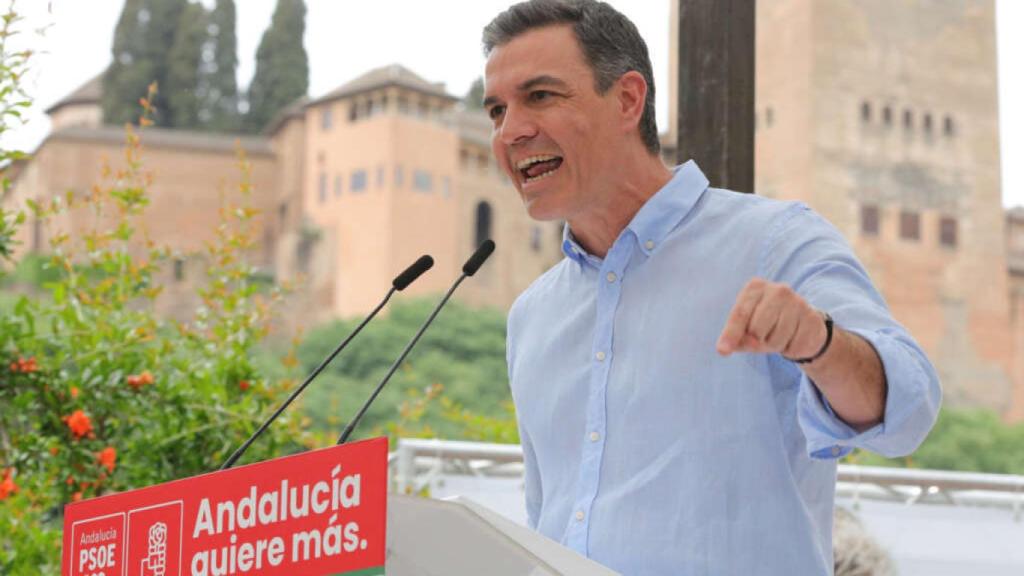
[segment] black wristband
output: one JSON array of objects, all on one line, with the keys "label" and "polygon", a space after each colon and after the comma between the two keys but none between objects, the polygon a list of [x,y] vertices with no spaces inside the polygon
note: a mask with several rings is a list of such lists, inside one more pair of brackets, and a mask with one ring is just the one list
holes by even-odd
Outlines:
[{"label": "black wristband", "polygon": [[786,358],[798,364],[807,364],[821,357],[829,349],[833,336],[833,318],[826,312],[822,312],[827,333],[826,339],[822,347],[814,356],[796,359]]}]

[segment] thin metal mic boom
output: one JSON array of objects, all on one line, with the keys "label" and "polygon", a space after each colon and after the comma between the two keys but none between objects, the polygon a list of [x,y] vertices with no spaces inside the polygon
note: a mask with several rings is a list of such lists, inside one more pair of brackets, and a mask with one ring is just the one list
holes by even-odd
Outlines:
[{"label": "thin metal mic boom", "polygon": [[401,291],[433,266],[433,259],[427,255],[423,255],[392,281],[392,286],[383,299],[374,309],[334,350],[278,408],[224,463],[218,470],[225,470],[231,467],[245,452],[249,447],[270,425],[305,389],[323,370],[378,313],[387,303],[396,291]]},{"label": "thin metal mic boom", "polygon": [[463,272],[447,292],[407,345],[356,415],[349,423],[339,437],[337,444],[342,444],[346,442],[372,403],[418,341],[460,284],[468,277],[474,275],[494,250],[495,246],[494,241],[488,240],[481,245],[467,261],[463,268]]}]

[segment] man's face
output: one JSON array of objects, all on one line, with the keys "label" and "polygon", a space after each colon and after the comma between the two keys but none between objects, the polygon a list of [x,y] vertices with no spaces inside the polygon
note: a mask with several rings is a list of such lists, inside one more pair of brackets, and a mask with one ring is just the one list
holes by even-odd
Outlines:
[{"label": "man's face", "polygon": [[485,70],[485,107],[494,124],[492,147],[495,158],[514,183],[532,218],[540,220],[573,219],[602,199],[603,191],[611,182],[604,175],[614,171],[617,120],[615,90],[608,90],[604,96],[596,94],[594,78],[570,26],[558,25],[530,30],[491,51]]}]

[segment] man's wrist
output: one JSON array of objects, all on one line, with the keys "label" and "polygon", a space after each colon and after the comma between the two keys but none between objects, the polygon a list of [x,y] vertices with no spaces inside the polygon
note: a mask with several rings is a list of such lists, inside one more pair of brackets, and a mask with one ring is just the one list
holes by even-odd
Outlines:
[{"label": "man's wrist", "polygon": [[834,332],[834,322],[832,318],[827,312],[821,311],[826,332],[825,340],[820,349],[814,355],[800,358],[785,358],[797,364],[809,364],[823,356],[829,349],[833,340]]}]

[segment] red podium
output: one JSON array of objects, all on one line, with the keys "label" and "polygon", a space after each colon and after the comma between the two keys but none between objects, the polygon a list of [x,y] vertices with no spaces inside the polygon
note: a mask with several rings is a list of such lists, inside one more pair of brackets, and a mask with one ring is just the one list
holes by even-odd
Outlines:
[{"label": "red podium", "polygon": [[64,576],[296,575],[383,575],[386,551],[387,439],[380,438],[300,454],[71,504],[65,508],[62,572]]}]

